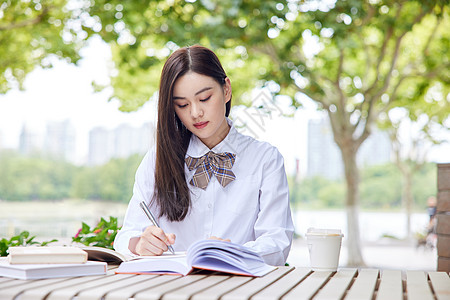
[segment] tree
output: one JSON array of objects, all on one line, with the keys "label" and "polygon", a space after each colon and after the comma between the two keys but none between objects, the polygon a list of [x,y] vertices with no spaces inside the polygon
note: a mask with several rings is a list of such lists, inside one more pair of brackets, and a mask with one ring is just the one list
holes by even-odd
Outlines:
[{"label": "tree", "polygon": [[[431,79],[438,79],[445,83],[449,82],[448,57],[441,55],[446,52],[448,35],[445,31],[443,23],[448,25],[448,8],[434,4],[423,5],[413,1],[386,1],[382,2],[340,1],[328,12],[318,11],[301,15],[296,24],[304,30],[304,37],[314,37],[323,48],[309,60],[299,48],[303,46],[286,32],[281,31],[279,36],[281,41],[285,38],[285,43],[273,44],[276,50],[281,61],[287,61],[285,68],[289,70],[289,61],[295,66],[290,75],[296,79],[297,89],[319,103],[328,114],[332,127],[335,141],[342,152],[347,188],[346,204],[349,233],[349,264],[360,265],[363,261],[360,249],[358,224],[359,190],[359,171],[356,164],[356,155],[361,145],[370,134],[375,121],[384,115],[389,108],[405,104],[400,101],[398,93],[407,88],[412,101],[431,87]],[[425,57],[420,54],[428,51],[435,53]],[[422,83],[418,86],[410,85],[418,81]],[[428,32],[423,28],[431,28]],[[418,36],[417,31],[424,34]]]},{"label": "tree", "polygon": [[77,28],[81,27],[81,17],[82,7],[68,6],[68,0],[51,0],[29,1],[9,0],[1,2],[0,7],[0,94],[6,93],[11,88],[23,88],[23,82],[27,74],[31,72],[36,66],[47,68],[52,67],[51,57],[61,58],[69,62],[76,62],[80,59],[79,52],[87,38],[84,32],[77,32]]},{"label": "tree", "polygon": [[[432,90],[429,93],[413,102],[400,108],[398,107],[390,110],[388,119],[380,120],[380,126],[388,131],[392,142],[392,147],[395,157],[395,163],[402,176],[402,203],[407,217],[406,220],[407,239],[412,239],[411,226],[411,215],[414,202],[413,191],[413,176],[425,166],[429,152],[432,146],[437,144],[448,143],[449,126],[445,122],[450,121],[448,104],[440,100],[442,93],[437,93]],[[447,134],[447,138],[441,136]],[[423,112],[428,110],[428,114]]]},{"label": "tree", "polygon": [[264,43],[267,39],[266,32],[277,26],[269,21],[271,17],[284,18],[287,9],[277,9],[277,2],[253,0],[239,1],[223,1],[145,0],[141,1],[98,0],[94,1],[85,1],[85,9],[89,14],[92,22],[85,22],[83,28],[88,35],[95,34],[94,28],[101,28],[97,33],[110,45],[113,54],[114,68],[111,73],[111,84],[114,89],[112,97],[121,100],[121,111],[132,111],[137,109],[150,99],[159,87],[159,78],[163,63],[171,53],[179,47],[198,43],[216,50],[229,76],[233,80],[234,104],[245,102],[250,100],[246,93],[254,87],[260,78],[261,73],[265,73],[264,66],[271,63],[271,58],[264,55],[249,56],[248,46]]},{"label": "tree", "polygon": [[[319,108],[327,112],[331,122],[334,138],[342,153],[345,169],[349,251],[349,265],[363,265],[360,243],[358,214],[360,177],[356,162],[357,151],[371,133],[371,128],[379,117],[383,117],[389,108],[406,104],[399,100],[399,92],[407,89],[410,103],[430,89],[433,81],[438,81],[447,86],[450,78],[449,57],[448,6],[445,1],[338,1],[332,4],[315,1],[236,1],[223,3],[219,1],[172,1],[96,1],[88,10],[92,17],[100,20],[102,28],[98,33],[112,45],[116,70],[112,82],[115,97],[122,101],[122,110],[133,110],[149,99],[156,89],[157,81],[154,74],[159,74],[161,63],[176,48],[187,44],[200,43],[213,48],[226,63],[225,69],[243,73],[250,87],[257,79],[264,83],[275,81],[279,84],[279,93],[294,97],[293,106],[298,107],[305,95],[319,104]],[[233,72],[230,77],[239,84],[241,78]],[[228,67],[232,62],[236,69]]]},{"label": "tree", "polygon": [[[407,216],[406,226],[409,239],[411,237],[410,224],[411,215],[414,199],[412,190],[414,174],[420,171],[428,159],[427,155],[433,145],[448,142],[442,135],[449,134],[450,93],[449,57],[447,53],[449,37],[444,24],[448,24],[448,6],[446,6],[443,14],[438,14],[435,18],[427,17],[420,26],[415,26],[411,35],[405,36],[405,43],[416,47],[416,49],[405,48],[403,57],[404,61],[402,71],[396,74],[400,79],[396,86],[395,103],[388,109],[388,113],[378,120],[379,126],[387,130],[390,135],[395,156],[395,162],[402,175],[402,203]],[[419,35],[427,38],[416,39]],[[411,86],[417,87],[411,90]]]},{"label": "tree", "polygon": [[76,172],[75,166],[61,160],[45,158],[36,155],[31,157],[25,157],[11,151],[0,151],[0,169],[2,173],[0,177],[0,199],[16,201],[35,200],[43,199],[54,200],[69,198],[73,178]]}]

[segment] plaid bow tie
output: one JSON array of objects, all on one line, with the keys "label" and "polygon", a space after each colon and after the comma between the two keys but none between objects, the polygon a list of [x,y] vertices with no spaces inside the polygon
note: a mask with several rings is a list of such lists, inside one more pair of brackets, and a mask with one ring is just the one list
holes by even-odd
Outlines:
[{"label": "plaid bow tie", "polygon": [[196,186],[205,190],[213,174],[215,175],[221,185],[224,187],[234,180],[236,178],[234,174],[231,170],[235,160],[235,154],[230,153],[226,152],[218,154],[211,151],[199,158],[195,158],[188,156],[185,161],[189,170],[197,169],[190,183],[195,186]]}]

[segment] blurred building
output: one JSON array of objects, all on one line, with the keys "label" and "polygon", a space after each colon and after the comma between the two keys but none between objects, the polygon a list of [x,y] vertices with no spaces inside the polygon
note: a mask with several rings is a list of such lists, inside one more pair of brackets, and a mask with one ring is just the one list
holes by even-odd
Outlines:
[{"label": "blurred building", "polygon": [[153,142],[152,136],[154,131],[152,123],[147,123],[142,126],[138,128],[133,127],[127,124],[123,124],[117,127],[114,131],[114,135],[115,151],[112,157],[120,157],[124,158],[136,153],[146,153]]},{"label": "blurred building", "polygon": [[38,152],[41,150],[41,146],[39,142],[39,137],[36,131],[32,129],[29,125],[25,124],[24,124],[21,131],[19,139],[19,151],[21,154],[28,155]]},{"label": "blurred building", "polygon": [[89,139],[88,162],[89,165],[100,165],[105,163],[110,160],[113,155],[114,151],[114,139],[113,132],[101,127],[97,127],[92,129],[89,133]]},{"label": "blurred building", "polygon": [[[340,150],[334,140],[332,130],[328,118],[309,120],[308,127],[308,143],[307,176],[321,176],[330,179],[334,179],[341,178],[344,173],[344,168]],[[359,167],[369,166],[373,165],[386,163],[391,160],[391,144],[388,134],[378,130],[373,130],[373,132],[365,142],[361,146],[357,155],[357,162]]]},{"label": "blurred building", "polygon": [[125,124],[123,124],[112,130],[99,127],[92,129],[89,134],[89,142],[88,165],[100,165],[106,163],[112,158],[125,158],[135,154],[145,154],[154,143],[154,126],[150,123],[146,123],[138,128]]},{"label": "blurred building", "polygon": [[68,120],[60,122],[48,122],[46,128],[46,132],[44,146],[44,152],[52,157],[65,160],[74,163],[76,160],[76,132],[73,124]]},{"label": "blurred building", "polygon": [[361,146],[357,158],[357,162],[360,167],[382,164],[386,163],[391,161],[391,155],[392,147],[390,139],[388,134],[380,130],[377,129],[372,131],[371,135],[366,139]]},{"label": "blurred building", "polygon": [[332,130],[327,119],[320,119],[316,120],[314,119],[309,121],[308,125],[307,152],[308,157],[307,162],[307,172],[308,176],[322,176],[326,178],[333,179],[339,178],[343,173],[343,165],[340,151],[333,138]]}]

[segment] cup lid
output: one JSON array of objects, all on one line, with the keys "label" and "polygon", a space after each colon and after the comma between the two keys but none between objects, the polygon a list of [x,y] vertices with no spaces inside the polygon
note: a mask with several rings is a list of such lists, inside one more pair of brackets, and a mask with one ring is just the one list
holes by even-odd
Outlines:
[{"label": "cup lid", "polygon": [[314,228],[310,227],[312,228],[308,228],[306,235],[336,235],[343,236],[342,231],[339,229],[328,229],[318,228]]}]

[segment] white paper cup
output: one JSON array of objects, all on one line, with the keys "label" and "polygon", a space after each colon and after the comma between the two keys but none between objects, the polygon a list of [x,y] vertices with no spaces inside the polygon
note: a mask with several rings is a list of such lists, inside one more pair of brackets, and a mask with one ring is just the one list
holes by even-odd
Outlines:
[{"label": "white paper cup", "polygon": [[339,263],[339,258],[342,239],[343,235],[340,230],[328,229],[318,229],[310,228],[306,235],[307,241],[310,257],[311,269],[314,271],[336,271]]}]

